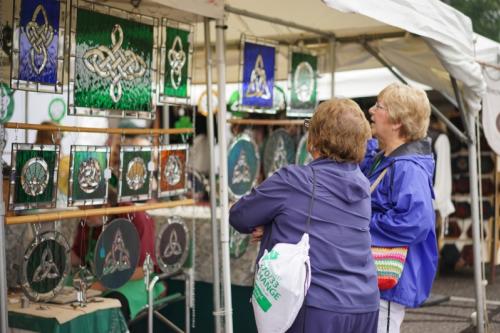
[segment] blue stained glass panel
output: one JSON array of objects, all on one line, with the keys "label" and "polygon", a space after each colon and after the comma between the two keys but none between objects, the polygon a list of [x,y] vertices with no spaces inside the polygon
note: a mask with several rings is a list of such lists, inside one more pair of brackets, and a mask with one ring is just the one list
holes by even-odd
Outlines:
[{"label": "blue stained glass panel", "polygon": [[36,82],[44,84],[57,84],[57,64],[59,41],[60,2],[55,0],[24,0],[21,2],[20,15],[19,52],[19,79],[27,81]]},{"label": "blue stained glass panel", "polygon": [[259,108],[273,108],[273,89],[275,77],[274,68],[275,70],[275,48],[270,46],[248,42],[244,43],[243,59],[242,101],[241,105]]}]

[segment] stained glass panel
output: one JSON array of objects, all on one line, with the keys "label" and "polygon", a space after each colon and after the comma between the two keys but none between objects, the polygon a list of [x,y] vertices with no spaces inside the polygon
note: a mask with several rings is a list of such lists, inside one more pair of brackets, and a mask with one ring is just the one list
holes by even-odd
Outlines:
[{"label": "stained glass panel", "polygon": [[186,103],[189,97],[189,92],[191,80],[192,35],[193,27],[185,24],[165,20],[162,27],[161,71],[160,88],[160,102],[179,103]]},{"label": "stained glass panel", "polygon": [[106,169],[108,169],[110,151],[108,146],[77,146],[73,145],[71,149],[70,174],[68,204],[68,206],[93,205],[98,204],[103,204],[107,202],[108,186],[108,180],[106,177]]},{"label": "stained glass panel", "polygon": [[[116,10],[112,11],[113,15],[107,14],[89,9],[73,7],[72,12],[76,22],[72,21],[74,34],[72,49],[72,69],[70,73],[70,113],[106,116],[154,118],[156,87],[156,40],[158,20]],[[109,7],[94,5],[102,10],[110,12]],[[120,16],[114,15],[120,12]]]},{"label": "stained glass panel", "polygon": [[13,143],[12,150],[12,170],[10,184],[10,189],[9,208],[12,210],[18,210],[47,207],[55,207],[57,177],[58,173],[58,168],[59,146],[51,145],[38,145]]},{"label": "stained glass panel", "polygon": [[52,0],[16,0],[14,11],[14,27],[15,35],[13,39],[13,46],[12,87],[16,89],[58,93],[62,93],[64,50],[64,35],[66,12],[66,1]]},{"label": "stained glass panel", "polygon": [[122,146],[120,156],[120,177],[118,197],[118,202],[135,201],[146,200],[151,198],[151,181],[152,171],[151,164],[152,152],[151,147],[135,146]]},{"label": "stained glass panel", "polygon": [[187,190],[187,171],[188,145],[184,144],[178,145],[166,145],[160,147],[158,178],[159,188],[158,193],[158,197],[165,197],[185,193]]},{"label": "stained glass panel", "polygon": [[248,41],[245,36],[242,40],[242,59],[241,100],[240,105],[250,112],[258,112],[275,113],[275,109],[273,109],[273,91],[275,76],[275,55],[276,51],[274,45]]},{"label": "stained glass panel", "polygon": [[289,84],[290,88],[290,102],[287,112],[287,116],[311,117],[317,104],[317,57],[311,54],[300,52],[290,52],[290,80]]}]

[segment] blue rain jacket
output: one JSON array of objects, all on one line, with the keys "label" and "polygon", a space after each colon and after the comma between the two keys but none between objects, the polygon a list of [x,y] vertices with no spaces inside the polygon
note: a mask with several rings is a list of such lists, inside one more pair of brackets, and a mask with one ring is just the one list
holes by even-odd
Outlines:
[{"label": "blue rain jacket", "polygon": [[277,243],[297,243],[305,231],[312,190],[313,176],[311,166],[316,171],[316,190],[310,225],[310,255],[312,281],[305,300],[307,305],[325,310],[349,314],[378,311],[379,305],[379,295],[375,265],[371,253],[371,240],[369,230],[371,210],[369,183],[356,164],[350,163],[338,163],[329,159],[316,159],[306,166],[291,165],[280,169],[232,206],[229,219],[232,226],[242,233],[251,233],[255,227],[263,225],[265,229],[258,258],[262,255],[264,248],[269,250]]},{"label": "blue rain jacket", "polygon": [[372,184],[385,168],[389,168],[387,173],[372,194],[372,216],[370,224],[370,230],[373,245],[391,247],[408,246],[408,253],[401,278],[396,286],[389,290],[381,292],[381,298],[388,301],[393,301],[408,307],[417,307],[423,303],[429,295],[436,272],[437,262],[437,247],[435,231],[435,214],[433,209],[432,200],[434,196],[432,184],[434,169],[434,160],[430,140],[426,139],[402,145],[385,158],[382,152],[375,155],[367,151],[367,160],[362,163],[363,171]]}]

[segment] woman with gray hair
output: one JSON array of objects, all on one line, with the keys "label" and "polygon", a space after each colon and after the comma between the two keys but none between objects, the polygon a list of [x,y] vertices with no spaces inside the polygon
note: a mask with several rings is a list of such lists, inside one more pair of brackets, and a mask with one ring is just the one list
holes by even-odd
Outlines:
[{"label": "woman with gray hair", "polygon": [[437,259],[437,251],[435,229],[435,216],[432,203],[433,195],[433,183],[434,161],[430,139],[426,138],[430,115],[430,104],[426,94],[423,90],[400,84],[391,84],[381,91],[374,106],[369,111],[372,122],[372,133],[378,141],[380,152],[374,155],[367,153],[368,158],[362,164],[364,173],[369,179],[373,189],[371,200],[372,204],[372,215],[370,225],[373,246],[386,249],[405,249],[406,259],[400,258],[402,272],[396,285],[381,292],[378,332],[399,332],[403,320],[406,307],[414,308],[420,306],[428,297],[436,271]]},{"label": "woman with gray hair", "polygon": [[[375,268],[370,247],[369,220],[371,215],[369,184],[357,165],[363,159],[370,134],[370,127],[359,106],[350,99],[333,99],[320,104],[309,124],[308,149],[314,159],[309,165],[290,165],[280,169],[236,203],[230,210],[230,224],[241,233],[252,233],[255,239],[262,239],[258,259],[266,249],[271,250],[276,243],[298,243],[305,231],[311,197],[313,201],[309,227],[311,276],[312,280],[303,305],[288,332],[351,333],[375,333],[377,329],[379,298]],[[313,189],[313,179],[315,179],[315,193]]]}]

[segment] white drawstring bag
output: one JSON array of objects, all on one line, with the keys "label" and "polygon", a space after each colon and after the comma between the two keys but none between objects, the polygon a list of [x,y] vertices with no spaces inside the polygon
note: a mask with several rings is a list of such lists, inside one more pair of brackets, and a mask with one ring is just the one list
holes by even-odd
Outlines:
[{"label": "white drawstring bag", "polygon": [[278,243],[269,251],[265,250],[263,255],[259,261],[255,276],[253,293],[251,299],[257,327],[259,333],[282,333],[289,329],[294,322],[302,306],[311,282],[311,271],[309,255],[309,228],[315,189],[315,173],[313,168],[313,189],[311,201],[309,207],[309,214],[306,226],[306,230],[298,244]]},{"label": "white drawstring bag", "polygon": [[266,249],[258,264],[253,292],[251,299],[257,326],[259,333],[279,333],[284,332],[290,328],[298,314],[302,306],[311,281],[309,254],[309,236],[306,232],[297,244],[277,243],[269,253]]}]

